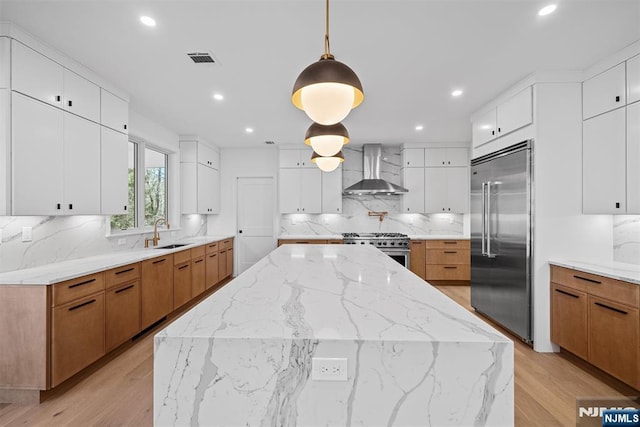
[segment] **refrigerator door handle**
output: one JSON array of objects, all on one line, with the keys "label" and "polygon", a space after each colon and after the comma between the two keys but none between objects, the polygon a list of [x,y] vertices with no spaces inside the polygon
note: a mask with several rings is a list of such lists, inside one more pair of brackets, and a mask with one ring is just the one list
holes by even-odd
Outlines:
[{"label": "refrigerator door handle", "polygon": [[495,258],[496,254],[491,254],[491,183],[489,180],[487,183],[487,199],[486,206],[487,204],[486,225],[486,256],[489,258]]},{"label": "refrigerator door handle", "polygon": [[482,221],[481,244],[481,255],[484,256],[486,255],[486,197],[486,191],[485,191],[487,183],[482,181],[482,191],[481,195],[482,201]]}]

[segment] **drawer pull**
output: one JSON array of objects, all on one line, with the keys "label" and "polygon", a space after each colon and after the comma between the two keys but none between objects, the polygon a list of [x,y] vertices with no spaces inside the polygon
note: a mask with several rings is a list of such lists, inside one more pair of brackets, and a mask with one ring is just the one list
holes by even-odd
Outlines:
[{"label": "drawer pull", "polygon": [[95,300],[97,299],[93,299],[89,301],[88,301],[73,307],[69,308],[68,311],[72,311],[91,304],[97,301]]},{"label": "drawer pull", "polygon": [[82,282],[78,283],[68,286],[69,289],[77,287],[91,283],[96,281],[95,277],[94,279],[87,280]]},{"label": "drawer pull", "polygon": [[458,252],[456,251],[444,251],[445,254],[455,254]]},{"label": "drawer pull", "polygon": [[208,256],[210,257],[208,258],[212,258],[217,256],[217,254],[213,254]]},{"label": "drawer pull", "polygon": [[190,267],[189,266],[189,264],[185,264],[187,265],[184,265],[178,268],[178,270],[182,270],[182,269]]},{"label": "drawer pull", "polygon": [[204,261],[201,259],[196,261],[193,263],[197,263],[195,264],[200,263]]},{"label": "drawer pull", "polygon": [[578,279],[592,283],[599,284],[601,284],[601,281],[596,280],[576,275],[573,275],[574,278]]},{"label": "drawer pull", "polygon": [[444,269],[457,269],[457,267],[455,266],[444,266]]},{"label": "drawer pull", "polygon": [[612,307],[596,302],[594,304],[600,307],[614,311],[624,315],[625,315],[629,314],[625,311]]},{"label": "drawer pull", "polygon": [[556,292],[575,298],[581,298],[577,295],[570,293],[562,290],[556,289],[555,290]]},{"label": "drawer pull", "polygon": [[153,261],[153,264],[156,264],[161,263],[165,261],[166,261],[166,257],[165,259],[157,260],[158,261]]},{"label": "drawer pull", "polygon": [[117,275],[132,271],[134,270],[134,267],[130,268],[116,272],[115,274]]},{"label": "drawer pull", "polygon": [[452,244],[454,245],[458,243],[455,241],[445,241],[442,243],[447,244]]},{"label": "drawer pull", "polygon": [[125,291],[134,287],[136,285],[132,284],[128,286],[117,290],[114,292],[117,294]]}]

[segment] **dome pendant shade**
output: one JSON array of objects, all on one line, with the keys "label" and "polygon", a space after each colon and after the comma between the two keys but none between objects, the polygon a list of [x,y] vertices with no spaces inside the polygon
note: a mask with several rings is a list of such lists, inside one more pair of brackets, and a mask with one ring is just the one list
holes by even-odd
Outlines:
[{"label": "dome pendant shade", "polygon": [[292,103],[307,114],[311,120],[322,125],[332,125],[340,122],[349,114],[350,110],[361,104],[364,98],[361,82],[353,70],[345,64],[335,60],[331,55],[326,54],[318,61],[304,69],[295,82],[292,95]]},{"label": "dome pendant shade", "polygon": [[320,169],[325,172],[330,172],[334,170],[344,161],[344,157],[342,151],[332,156],[321,156],[315,152],[312,154],[311,161]]},{"label": "dome pendant shade", "polygon": [[317,154],[321,156],[332,156],[340,152],[343,146],[349,142],[349,135],[347,129],[340,123],[328,126],[319,125],[318,123],[313,123],[307,130],[305,137],[305,144],[310,145]]}]

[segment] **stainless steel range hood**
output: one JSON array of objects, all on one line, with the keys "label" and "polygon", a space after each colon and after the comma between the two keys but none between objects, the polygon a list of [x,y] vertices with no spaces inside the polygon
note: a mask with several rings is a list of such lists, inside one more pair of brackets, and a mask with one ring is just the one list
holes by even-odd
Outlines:
[{"label": "stainless steel range hood", "polygon": [[405,188],[381,179],[380,174],[382,151],[382,144],[365,144],[363,147],[363,161],[364,179],[345,189],[342,194],[351,195],[380,194],[399,194],[409,192]]}]

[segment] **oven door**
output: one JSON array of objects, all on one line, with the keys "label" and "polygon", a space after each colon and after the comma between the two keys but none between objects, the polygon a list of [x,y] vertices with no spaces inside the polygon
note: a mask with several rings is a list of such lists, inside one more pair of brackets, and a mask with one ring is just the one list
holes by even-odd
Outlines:
[{"label": "oven door", "polygon": [[401,249],[397,249],[385,248],[381,251],[383,252],[393,259],[406,268],[409,268],[410,263],[409,254],[410,254],[409,250]]}]

